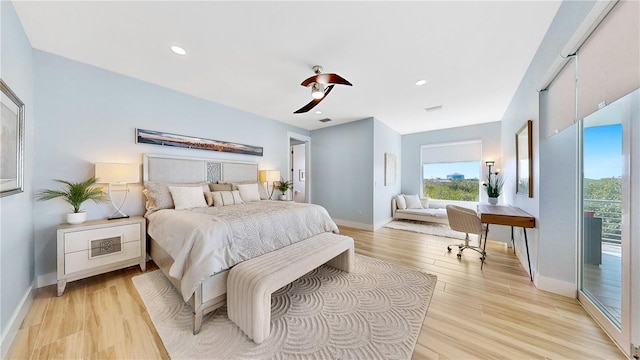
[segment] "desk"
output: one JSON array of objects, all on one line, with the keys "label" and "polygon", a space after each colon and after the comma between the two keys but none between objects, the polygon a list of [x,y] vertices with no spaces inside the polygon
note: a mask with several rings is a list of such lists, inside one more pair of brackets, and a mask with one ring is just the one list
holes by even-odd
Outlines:
[{"label": "desk", "polygon": [[489,229],[489,224],[493,224],[511,226],[511,237],[515,251],[515,244],[513,232],[513,228],[514,226],[523,228],[529,270],[531,281],[533,281],[530,261],[526,228],[535,228],[535,218],[531,215],[517,207],[493,205],[482,205],[478,205],[478,211],[480,215],[481,222],[487,224],[485,236],[485,241],[486,241]]}]

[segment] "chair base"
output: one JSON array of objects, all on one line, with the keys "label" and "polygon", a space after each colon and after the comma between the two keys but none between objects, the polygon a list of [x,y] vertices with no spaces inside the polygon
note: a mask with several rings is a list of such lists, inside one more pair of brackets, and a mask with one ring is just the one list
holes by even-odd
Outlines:
[{"label": "chair base", "polygon": [[[475,246],[468,245],[469,239],[467,233],[467,236],[465,240],[465,244],[451,244],[447,246],[448,253],[449,252],[451,252],[453,246],[457,246],[459,250],[457,254],[458,259],[461,259],[462,255],[462,251],[466,249],[470,249],[475,251],[479,253],[481,256],[480,258],[481,262],[481,269],[483,268],[484,262],[486,258],[486,253],[485,249],[480,246]],[[479,245],[483,244],[482,243],[481,237],[479,243]],[[485,241],[485,248],[486,246],[486,239]]]}]

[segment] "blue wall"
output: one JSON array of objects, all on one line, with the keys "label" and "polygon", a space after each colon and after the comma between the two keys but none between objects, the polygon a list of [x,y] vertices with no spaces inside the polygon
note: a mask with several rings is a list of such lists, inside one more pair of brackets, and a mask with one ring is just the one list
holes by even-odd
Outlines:
[{"label": "blue wall", "polygon": [[[373,160],[374,200],[374,217],[373,224],[376,229],[381,227],[391,220],[392,215],[391,210],[391,201],[394,196],[400,194],[402,168],[401,164],[402,160],[402,139],[401,135],[377,119],[373,120],[374,129]],[[394,154],[396,158],[396,178],[395,185],[385,185],[385,153]]]},{"label": "blue wall", "polygon": [[[574,126],[565,130],[566,134],[554,136],[546,140],[540,132],[540,96],[536,88],[561,51],[595,3],[591,1],[564,1],[560,7],[501,121],[502,127],[502,147],[504,164],[503,168],[506,172],[515,173],[515,132],[529,119],[533,120],[533,199],[515,194],[515,183],[506,183],[505,190],[508,203],[520,207],[537,218],[535,229],[528,230],[528,238],[532,269],[536,286],[544,290],[575,297],[576,287],[576,270],[577,226],[576,221],[577,207],[576,188],[577,180],[576,149],[577,139]],[[526,254],[522,252],[524,248],[524,238],[520,230],[516,234],[516,248],[522,264],[526,269]]]},{"label": "blue wall", "polygon": [[312,143],[311,157],[312,181],[312,198],[314,202],[325,207],[335,220],[339,223],[357,226],[367,225],[372,226],[373,222],[373,150],[374,118],[368,118],[363,120],[311,131]]},{"label": "blue wall", "polygon": [[32,49],[11,2],[0,1],[1,25],[0,54],[0,76],[25,105],[24,184],[24,192],[0,198],[0,329],[2,336],[3,354],[9,342],[4,341],[15,316],[21,322],[18,312],[29,295],[34,277],[34,237],[32,224],[33,220],[33,188],[32,184],[34,147],[33,136],[34,123],[33,80],[33,60]]},{"label": "blue wall", "polygon": [[[286,174],[289,149],[288,131],[308,135],[306,130],[152,84],[44,52],[35,50],[36,145],[34,188],[39,189],[56,187],[55,179],[79,181],[94,175],[94,162],[121,162],[141,164],[143,153],[165,154],[258,162],[262,169],[276,169]],[[141,128],[260,146],[264,147],[264,157],[200,150],[182,149],[135,143],[135,128]],[[35,203],[36,275],[50,274],[56,270],[56,227],[64,222],[68,207],[62,200]],[[143,215],[144,204],[140,185],[132,187],[123,212],[133,215]],[[84,207],[90,219],[105,218],[113,212],[109,204],[86,203]],[[50,282],[49,278],[41,281]]]}]

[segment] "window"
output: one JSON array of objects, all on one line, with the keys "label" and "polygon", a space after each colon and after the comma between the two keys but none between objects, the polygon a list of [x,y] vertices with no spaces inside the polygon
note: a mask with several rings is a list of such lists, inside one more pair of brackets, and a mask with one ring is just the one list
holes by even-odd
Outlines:
[{"label": "window", "polygon": [[422,197],[442,200],[479,201],[481,162],[481,141],[447,143],[422,146],[421,152],[422,160]]}]

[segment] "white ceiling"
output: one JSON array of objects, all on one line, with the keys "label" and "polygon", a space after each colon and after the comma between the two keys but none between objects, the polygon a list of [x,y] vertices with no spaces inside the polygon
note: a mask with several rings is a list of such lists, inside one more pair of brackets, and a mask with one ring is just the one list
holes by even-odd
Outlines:
[{"label": "white ceiling", "polygon": [[[193,2],[177,1],[99,2],[17,1],[14,5],[33,47],[42,50],[310,130],[373,116],[402,134],[495,121],[502,117],[559,6],[560,1],[378,2],[277,1]],[[292,114],[311,100],[310,90],[298,84],[312,74],[311,66],[321,64],[326,72],[338,73],[352,83],[354,87],[336,86],[328,97],[313,110],[305,114]],[[168,48],[176,43],[188,51],[186,56],[175,55]],[[443,104],[444,110],[427,112],[423,109]],[[426,79],[427,85],[415,86],[415,80]],[[326,117],[334,120],[325,125],[317,121]]]}]

